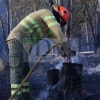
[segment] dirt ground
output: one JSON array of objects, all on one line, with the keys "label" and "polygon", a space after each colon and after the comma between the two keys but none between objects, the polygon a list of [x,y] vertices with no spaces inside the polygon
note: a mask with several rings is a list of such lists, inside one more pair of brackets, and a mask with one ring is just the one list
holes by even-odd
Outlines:
[{"label": "dirt ground", "polygon": [[[32,100],[33,100],[39,97],[41,92],[44,92],[46,88],[47,85],[47,72],[49,69],[55,68],[55,65],[59,63],[59,60],[56,61],[56,62],[41,62],[41,63],[39,63],[39,64],[33,72],[29,78],[29,82],[30,82],[30,95],[31,95]],[[83,73],[82,73],[82,91],[85,91],[86,95],[89,98],[87,100],[100,100],[100,73],[98,72],[98,73],[92,73],[92,74],[91,73],[88,73],[88,71],[86,72],[86,69],[89,70],[89,65],[88,64],[91,62],[91,64],[90,64],[92,67],[96,67],[96,65],[98,65],[100,60],[98,60],[98,62],[96,62],[96,64],[93,64],[93,62],[91,62],[91,61],[94,61],[92,60],[88,62],[88,63],[86,62],[86,63],[83,63],[85,65],[83,66],[84,68],[83,68]],[[8,68],[6,67],[6,69],[5,70],[0,72],[0,100],[8,100],[9,97],[10,97],[10,81],[9,80],[11,80],[9,79],[9,67]],[[82,62],[85,61],[85,57],[81,59],[84,60]],[[33,63],[29,65],[32,66],[33,65]],[[88,58],[89,60],[92,57]],[[95,65],[93,66],[93,65]],[[95,70],[95,68],[94,69]],[[87,59],[87,58],[86,58]],[[96,58],[97,59],[97,58]],[[95,60],[95,59],[94,60]],[[97,60],[96,61],[97,61]],[[30,67],[31,68],[31,67]]]}]

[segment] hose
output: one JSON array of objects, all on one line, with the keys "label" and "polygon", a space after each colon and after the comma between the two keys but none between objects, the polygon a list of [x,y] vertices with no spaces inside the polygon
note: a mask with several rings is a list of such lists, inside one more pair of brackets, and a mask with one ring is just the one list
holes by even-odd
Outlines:
[{"label": "hose", "polygon": [[22,82],[19,87],[15,92],[8,100],[12,100],[17,93],[22,87],[23,85],[31,74],[40,61],[44,58],[43,57],[47,55],[50,51],[52,49],[61,44],[59,43],[58,43],[54,45],[48,49],[46,53],[41,56],[36,62],[27,75]]}]

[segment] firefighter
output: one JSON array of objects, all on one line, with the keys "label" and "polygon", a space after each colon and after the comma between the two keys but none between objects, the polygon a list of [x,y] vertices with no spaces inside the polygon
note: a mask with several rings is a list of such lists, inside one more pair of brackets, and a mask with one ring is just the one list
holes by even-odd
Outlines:
[{"label": "firefighter", "polygon": [[[33,46],[34,45],[44,38],[46,37],[50,38],[54,43],[62,42],[61,43],[60,47],[62,51],[61,55],[64,57],[71,56],[75,56],[75,51],[69,50],[67,46],[67,43],[61,30],[60,25],[63,26],[66,24],[69,19],[70,15],[70,14],[66,7],[54,5],[52,8],[52,10],[46,9],[39,10],[35,12],[33,12],[20,21],[18,25],[12,30],[6,40],[8,45],[9,51],[9,57],[10,75],[11,91],[11,95],[13,95],[16,90],[20,85],[22,81],[28,73],[29,71],[28,55],[29,55]],[[29,89],[29,84],[28,79],[24,84],[22,88],[21,88],[13,99],[14,100],[30,100]]]}]

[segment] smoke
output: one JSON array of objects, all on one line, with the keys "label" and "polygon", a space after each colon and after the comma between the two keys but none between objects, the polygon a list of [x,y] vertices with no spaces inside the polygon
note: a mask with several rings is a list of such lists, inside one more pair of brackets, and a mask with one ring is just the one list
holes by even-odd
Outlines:
[{"label": "smoke", "polygon": [[[45,91],[42,91],[39,95],[39,97],[34,100],[48,100],[49,94],[48,88],[52,87],[50,86],[48,86]],[[55,69],[57,69],[61,72],[62,67],[64,60],[61,60],[56,66],[55,64]],[[51,67],[50,71],[52,69]],[[53,69],[54,69],[54,68],[53,67]]]},{"label": "smoke", "polygon": [[88,74],[100,74],[100,62],[96,67],[86,68],[84,68],[84,72]]},{"label": "smoke", "polygon": [[62,68],[63,63],[62,62],[58,63],[55,67],[57,69],[61,70]]},{"label": "smoke", "polygon": [[46,89],[46,91],[43,92],[43,90],[39,95],[39,97],[34,100],[47,100],[49,95],[49,93]]},{"label": "smoke", "polygon": [[58,71],[61,71],[63,64],[65,61],[65,59],[62,59],[59,63],[55,65],[55,68],[60,70]]},{"label": "smoke", "polygon": [[73,63],[80,63],[80,59],[81,60],[79,56],[80,55],[75,55],[77,56],[71,57],[72,64]]}]

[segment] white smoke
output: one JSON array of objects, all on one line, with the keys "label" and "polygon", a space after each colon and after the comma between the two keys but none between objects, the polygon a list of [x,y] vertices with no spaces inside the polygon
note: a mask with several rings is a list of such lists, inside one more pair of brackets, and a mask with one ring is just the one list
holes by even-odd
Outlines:
[{"label": "white smoke", "polygon": [[71,57],[71,62],[74,63],[80,63],[80,59],[79,55],[75,55],[77,56]]},{"label": "white smoke", "polygon": [[[63,63],[67,63],[67,59],[69,59],[67,57],[63,59],[60,59],[60,61],[56,66],[55,64],[55,68],[60,70],[61,71],[63,64]],[[77,55],[73,57],[71,57],[71,63],[80,63],[80,60],[78,55]]]},{"label": "white smoke", "polygon": [[58,68],[60,72],[61,71],[63,64],[66,60],[67,59],[61,59],[58,64],[55,65],[55,67],[57,70]]},{"label": "white smoke", "polygon": [[39,95],[39,97],[34,100],[47,100],[49,95],[49,92],[47,91],[42,91]]},{"label": "white smoke", "polygon": [[56,68],[57,69],[61,70],[62,68],[63,63],[61,62],[59,63],[55,66]]},{"label": "white smoke", "polygon": [[95,73],[100,74],[100,62],[96,67],[86,68],[84,68],[84,72],[86,72],[88,74],[94,74]]}]

